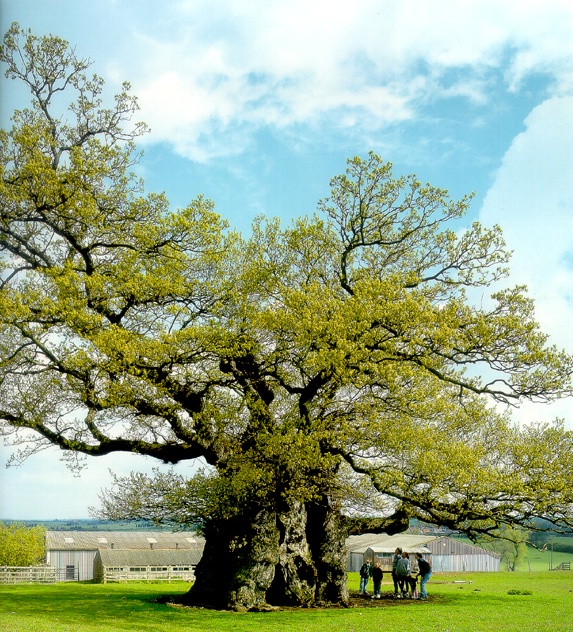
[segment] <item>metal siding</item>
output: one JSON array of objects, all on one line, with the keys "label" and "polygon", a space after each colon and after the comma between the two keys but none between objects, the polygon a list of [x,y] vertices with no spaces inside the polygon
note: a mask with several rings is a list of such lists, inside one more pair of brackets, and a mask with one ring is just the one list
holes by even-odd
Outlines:
[{"label": "metal siding", "polygon": [[47,555],[48,561],[48,565],[53,566],[59,569],[62,579],[65,579],[65,571],[67,566],[74,566],[78,581],[87,581],[93,579],[93,562],[97,551],[70,551],[50,550]]},{"label": "metal siding", "polygon": [[347,570],[350,572],[359,572],[360,568],[363,563],[363,553],[350,552],[348,559],[348,566]]},{"label": "metal siding", "polygon": [[496,572],[500,570],[500,560],[487,554],[477,555],[453,555],[436,555],[432,556],[432,569],[436,572]]},{"label": "metal siding", "polygon": [[101,582],[116,581],[122,582],[133,581],[193,581],[195,577],[194,571],[200,556],[200,551],[176,550],[168,551],[164,550],[136,551],[99,550],[94,560],[94,579]]}]

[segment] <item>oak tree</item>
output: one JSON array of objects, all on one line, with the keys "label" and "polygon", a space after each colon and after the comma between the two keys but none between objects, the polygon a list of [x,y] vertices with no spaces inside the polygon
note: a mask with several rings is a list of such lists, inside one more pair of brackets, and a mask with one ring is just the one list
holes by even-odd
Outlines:
[{"label": "oak tree", "polygon": [[[477,535],[542,517],[558,525],[571,523],[573,437],[559,422],[516,427],[503,408],[526,400],[548,402],[571,393],[572,357],[550,345],[535,320],[533,304],[522,287],[499,288],[488,300],[476,301],[475,296],[504,279],[508,257],[499,227],[459,226],[472,199],[452,200],[445,190],[422,184],[415,176],[393,177],[392,166],[374,154],[349,160],[346,173],[332,179],[330,197],[319,203],[317,214],[282,226],[278,220],[260,217],[247,237],[232,231],[207,199],[200,196],[183,209],[171,209],[165,195],[147,194],[134,172],[137,137],[147,129],[133,120],[138,106],[127,85],[108,103],[102,78],[86,75],[90,64],[56,36],[38,37],[14,24],[6,34],[0,55],[8,77],[22,82],[31,92],[31,107],[14,112],[11,129],[0,131],[0,420],[5,439],[17,446],[16,461],[52,444],[73,456],[131,452],[173,463],[201,458],[209,470],[191,481],[163,479],[164,493],[145,500],[146,477],[110,496],[109,511],[140,508],[142,515],[169,513],[201,519],[207,544],[187,601],[211,606],[256,609],[279,604],[347,603],[344,542],[349,512],[361,506],[382,515],[388,532],[403,528],[410,516]],[[188,493],[189,503],[165,502]]]}]

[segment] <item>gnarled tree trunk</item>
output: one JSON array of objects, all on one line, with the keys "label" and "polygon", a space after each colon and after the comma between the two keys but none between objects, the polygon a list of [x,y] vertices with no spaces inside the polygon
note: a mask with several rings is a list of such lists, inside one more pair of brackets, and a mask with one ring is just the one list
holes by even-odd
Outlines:
[{"label": "gnarled tree trunk", "polygon": [[206,543],[203,556],[196,570],[196,582],[185,597],[185,603],[217,608],[231,608],[239,610],[263,610],[278,606],[298,605],[303,606],[334,604],[347,605],[345,535],[343,517],[325,497],[322,502],[304,503],[294,502],[275,511],[262,509],[227,520],[209,522],[205,529]]}]

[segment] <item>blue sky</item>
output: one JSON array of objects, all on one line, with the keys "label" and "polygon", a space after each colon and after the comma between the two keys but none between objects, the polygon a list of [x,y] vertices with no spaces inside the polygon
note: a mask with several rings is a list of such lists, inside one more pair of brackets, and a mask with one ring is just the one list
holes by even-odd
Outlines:
[{"label": "blue sky", "polygon": [[[416,173],[420,179],[449,190],[454,197],[476,191],[469,219],[502,226],[509,247],[514,250],[511,282],[526,284],[537,303],[537,317],[553,342],[573,353],[573,6],[569,0],[353,0],[110,0],[0,0],[0,26],[3,34],[14,20],[38,35],[51,33],[71,41],[79,56],[94,60],[93,70],[104,77],[111,93],[118,90],[122,80],[130,81],[151,131],[141,144],[145,154],[139,168],[149,190],[165,191],[175,207],[185,205],[200,192],[213,199],[218,210],[234,225],[247,232],[252,219],[261,213],[289,218],[314,212],[318,200],[328,194],[330,177],[344,171],[346,159],[373,150],[394,163],[396,174]],[[97,492],[110,483],[108,468],[124,474],[133,469],[151,469],[152,461],[135,457],[113,456],[89,462],[81,478],[73,478],[55,449],[37,455],[18,468],[0,469],[0,518],[28,519],[86,517],[88,505],[97,505]],[[516,417],[521,420],[550,419],[560,415],[573,428],[573,402],[569,399],[551,407],[523,407]],[[2,126],[6,126],[13,108],[25,105],[13,82],[0,80]],[[5,462],[9,452],[0,448],[0,461]]]}]

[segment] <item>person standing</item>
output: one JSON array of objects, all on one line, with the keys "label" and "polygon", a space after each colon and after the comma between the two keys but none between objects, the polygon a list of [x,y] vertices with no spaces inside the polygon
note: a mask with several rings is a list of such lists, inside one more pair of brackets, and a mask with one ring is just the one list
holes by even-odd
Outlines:
[{"label": "person standing", "polygon": [[372,570],[372,576],[374,589],[373,590],[373,599],[381,599],[381,587],[383,576],[383,572],[380,563],[376,562]]},{"label": "person standing", "polygon": [[399,595],[399,584],[398,577],[396,573],[396,567],[398,562],[401,558],[402,554],[402,549],[399,547],[395,549],[395,553],[392,560],[392,576],[394,587],[394,598],[397,598]]},{"label": "person standing", "polygon": [[407,552],[403,551],[401,557],[398,561],[396,567],[396,572],[398,579],[399,588],[402,598],[406,598],[408,593],[408,577],[410,576],[411,570],[409,556]]},{"label": "person standing", "polygon": [[369,557],[361,567],[360,572],[360,588],[359,592],[362,596],[367,594],[367,587],[369,579],[372,575],[372,570],[371,561]]},{"label": "person standing", "polygon": [[409,595],[411,599],[418,599],[418,595],[417,584],[418,576],[409,575],[406,580],[409,588]]},{"label": "person standing", "polygon": [[431,563],[427,560],[425,560],[421,553],[416,553],[417,562],[418,566],[418,575],[421,579],[420,590],[420,596],[419,598],[424,600],[427,599],[426,585],[432,574],[432,570]]}]

